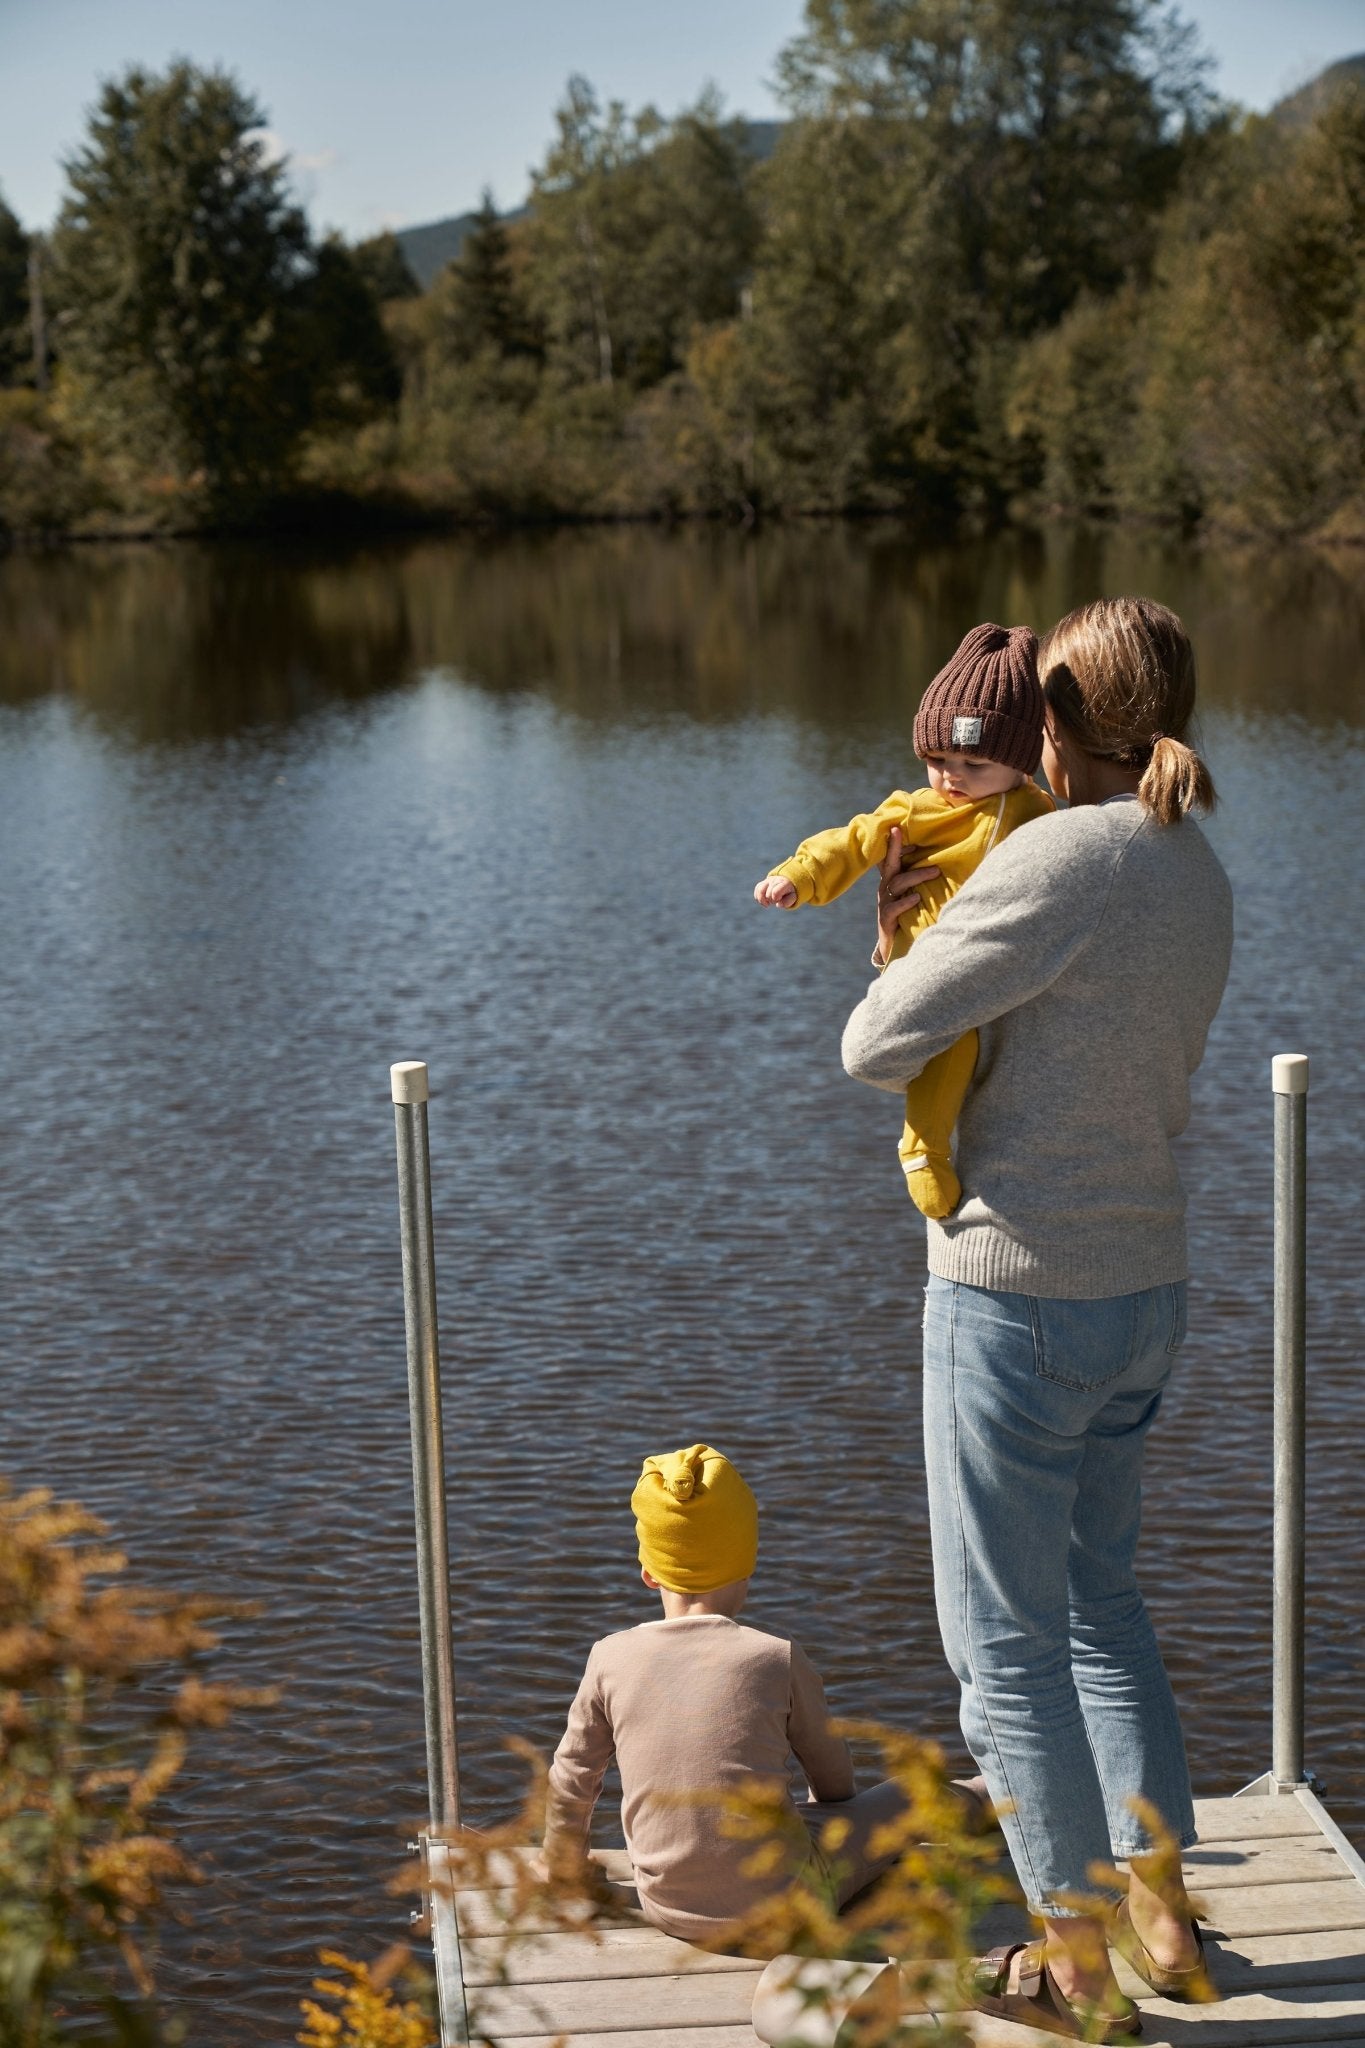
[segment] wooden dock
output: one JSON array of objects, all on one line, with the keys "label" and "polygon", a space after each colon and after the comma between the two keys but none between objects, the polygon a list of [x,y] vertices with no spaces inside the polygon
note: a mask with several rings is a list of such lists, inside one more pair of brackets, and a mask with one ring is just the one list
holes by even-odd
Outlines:
[{"label": "wooden dock", "polygon": [[[1224,1996],[1221,2004],[1190,2008],[1154,1998],[1118,1963],[1123,1988],[1142,2001],[1144,2043],[1164,2048],[1303,2048],[1326,2041],[1365,2044],[1365,1866],[1310,1794],[1286,1794],[1197,1801],[1200,1843],[1186,1855],[1187,1884],[1205,1905],[1212,1972]],[[664,2048],[755,2048],[750,2010],[761,1964],[710,1955],[648,1928],[635,1907],[626,1924],[604,1929],[599,1943],[572,1932],[530,1937],[516,1946],[501,1984],[494,1981],[501,1944],[486,1895],[467,1891],[456,1898],[463,1972],[478,2026],[509,2048]],[[980,2018],[971,2023],[982,2048],[1027,2048],[1047,2037],[1033,2030]],[[599,1857],[629,1912],[633,1896],[624,1850]],[[922,2022],[931,2039],[937,2022],[929,2013]]]}]

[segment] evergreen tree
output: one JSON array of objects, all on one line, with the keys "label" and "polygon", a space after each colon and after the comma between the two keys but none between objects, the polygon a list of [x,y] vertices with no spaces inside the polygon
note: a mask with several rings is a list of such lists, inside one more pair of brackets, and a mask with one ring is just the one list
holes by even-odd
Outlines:
[{"label": "evergreen tree", "polygon": [[32,372],[32,340],[29,328],[28,269],[30,242],[18,219],[0,195],[0,386],[16,384],[27,380]]},{"label": "evergreen tree", "polygon": [[380,400],[373,373],[377,314],[359,334],[360,300],[352,293],[345,332],[330,331],[319,315],[335,313],[343,252],[316,252],[303,214],[288,196],[285,165],[270,160],[261,133],[262,111],[230,75],[179,62],[160,76],[135,68],[105,85],[90,120],[89,140],[67,165],[69,189],[53,243],[64,355],[109,436],[138,434],[145,448],[163,434],[175,459],[219,497],[280,478],[301,436],[345,390]]},{"label": "evergreen tree", "polygon": [[351,252],[354,262],[376,301],[381,304],[417,297],[420,287],[408,263],[398,238],[390,229],[355,245]]},{"label": "evergreen tree", "polygon": [[1205,86],[1209,65],[1168,0],[840,0],[808,0],[805,29],[779,58],[779,74],[791,106],[808,114],[889,121],[906,128],[907,168],[921,184],[926,225],[978,295],[990,296],[1005,332],[1025,335],[1055,322],[1083,289],[1106,289],[1152,253],[1155,220],[1179,179],[1193,137],[1209,124],[1216,110]]},{"label": "evergreen tree", "polygon": [[1165,216],[1150,286],[1079,302],[1058,327],[1037,337],[1019,357],[1011,395],[1011,427],[1029,448],[1041,490],[1066,509],[1111,509],[1189,522],[1202,518],[1270,533],[1322,531],[1335,523],[1355,537],[1365,506],[1365,94],[1335,96],[1308,128],[1254,121],[1222,142],[1214,158]]},{"label": "evergreen tree", "polygon": [[501,358],[536,353],[532,324],[515,277],[511,238],[497,210],[491,191],[485,187],[479,209],[446,279],[446,316],[450,341],[458,355],[468,358],[488,349]]}]

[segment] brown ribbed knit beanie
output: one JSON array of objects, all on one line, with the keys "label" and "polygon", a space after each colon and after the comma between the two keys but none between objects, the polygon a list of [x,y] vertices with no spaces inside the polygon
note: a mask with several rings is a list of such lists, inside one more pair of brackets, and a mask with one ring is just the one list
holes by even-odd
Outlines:
[{"label": "brown ribbed knit beanie", "polygon": [[1005,628],[985,622],[972,629],[926,691],[915,719],[913,742],[917,755],[954,751],[991,760],[1033,775],[1041,761],[1044,705],[1037,674],[1037,638],[1028,627]]}]

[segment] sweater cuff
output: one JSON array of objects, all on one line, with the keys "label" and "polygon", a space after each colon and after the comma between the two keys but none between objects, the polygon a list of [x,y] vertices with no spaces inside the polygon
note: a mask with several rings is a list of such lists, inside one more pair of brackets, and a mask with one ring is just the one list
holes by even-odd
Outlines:
[{"label": "sweater cuff", "polygon": [[815,884],[813,876],[803,863],[793,859],[774,868],[769,874],[791,881],[797,892],[797,908],[810,904],[815,898]]}]

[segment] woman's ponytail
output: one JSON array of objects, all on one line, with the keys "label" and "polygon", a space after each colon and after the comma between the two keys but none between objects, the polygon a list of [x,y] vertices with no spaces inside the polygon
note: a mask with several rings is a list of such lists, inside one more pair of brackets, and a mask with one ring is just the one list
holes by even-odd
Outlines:
[{"label": "woman's ponytail", "polygon": [[1138,800],[1157,822],[1164,825],[1175,823],[1193,809],[1210,812],[1217,804],[1217,794],[1210,772],[1199,754],[1183,741],[1159,734],[1153,744],[1151,759],[1143,774],[1137,790]]},{"label": "woman's ponytail", "polygon": [[1193,809],[1210,811],[1218,801],[1212,778],[1200,755],[1181,737],[1193,717],[1196,687],[1194,653],[1181,620],[1166,607],[1140,596],[1095,601],[1067,615],[1043,638],[1037,658],[1045,699],[1053,718],[1085,753],[1135,772],[1140,776],[1136,793],[1145,810],[1162,825],[1175,823]]}]

